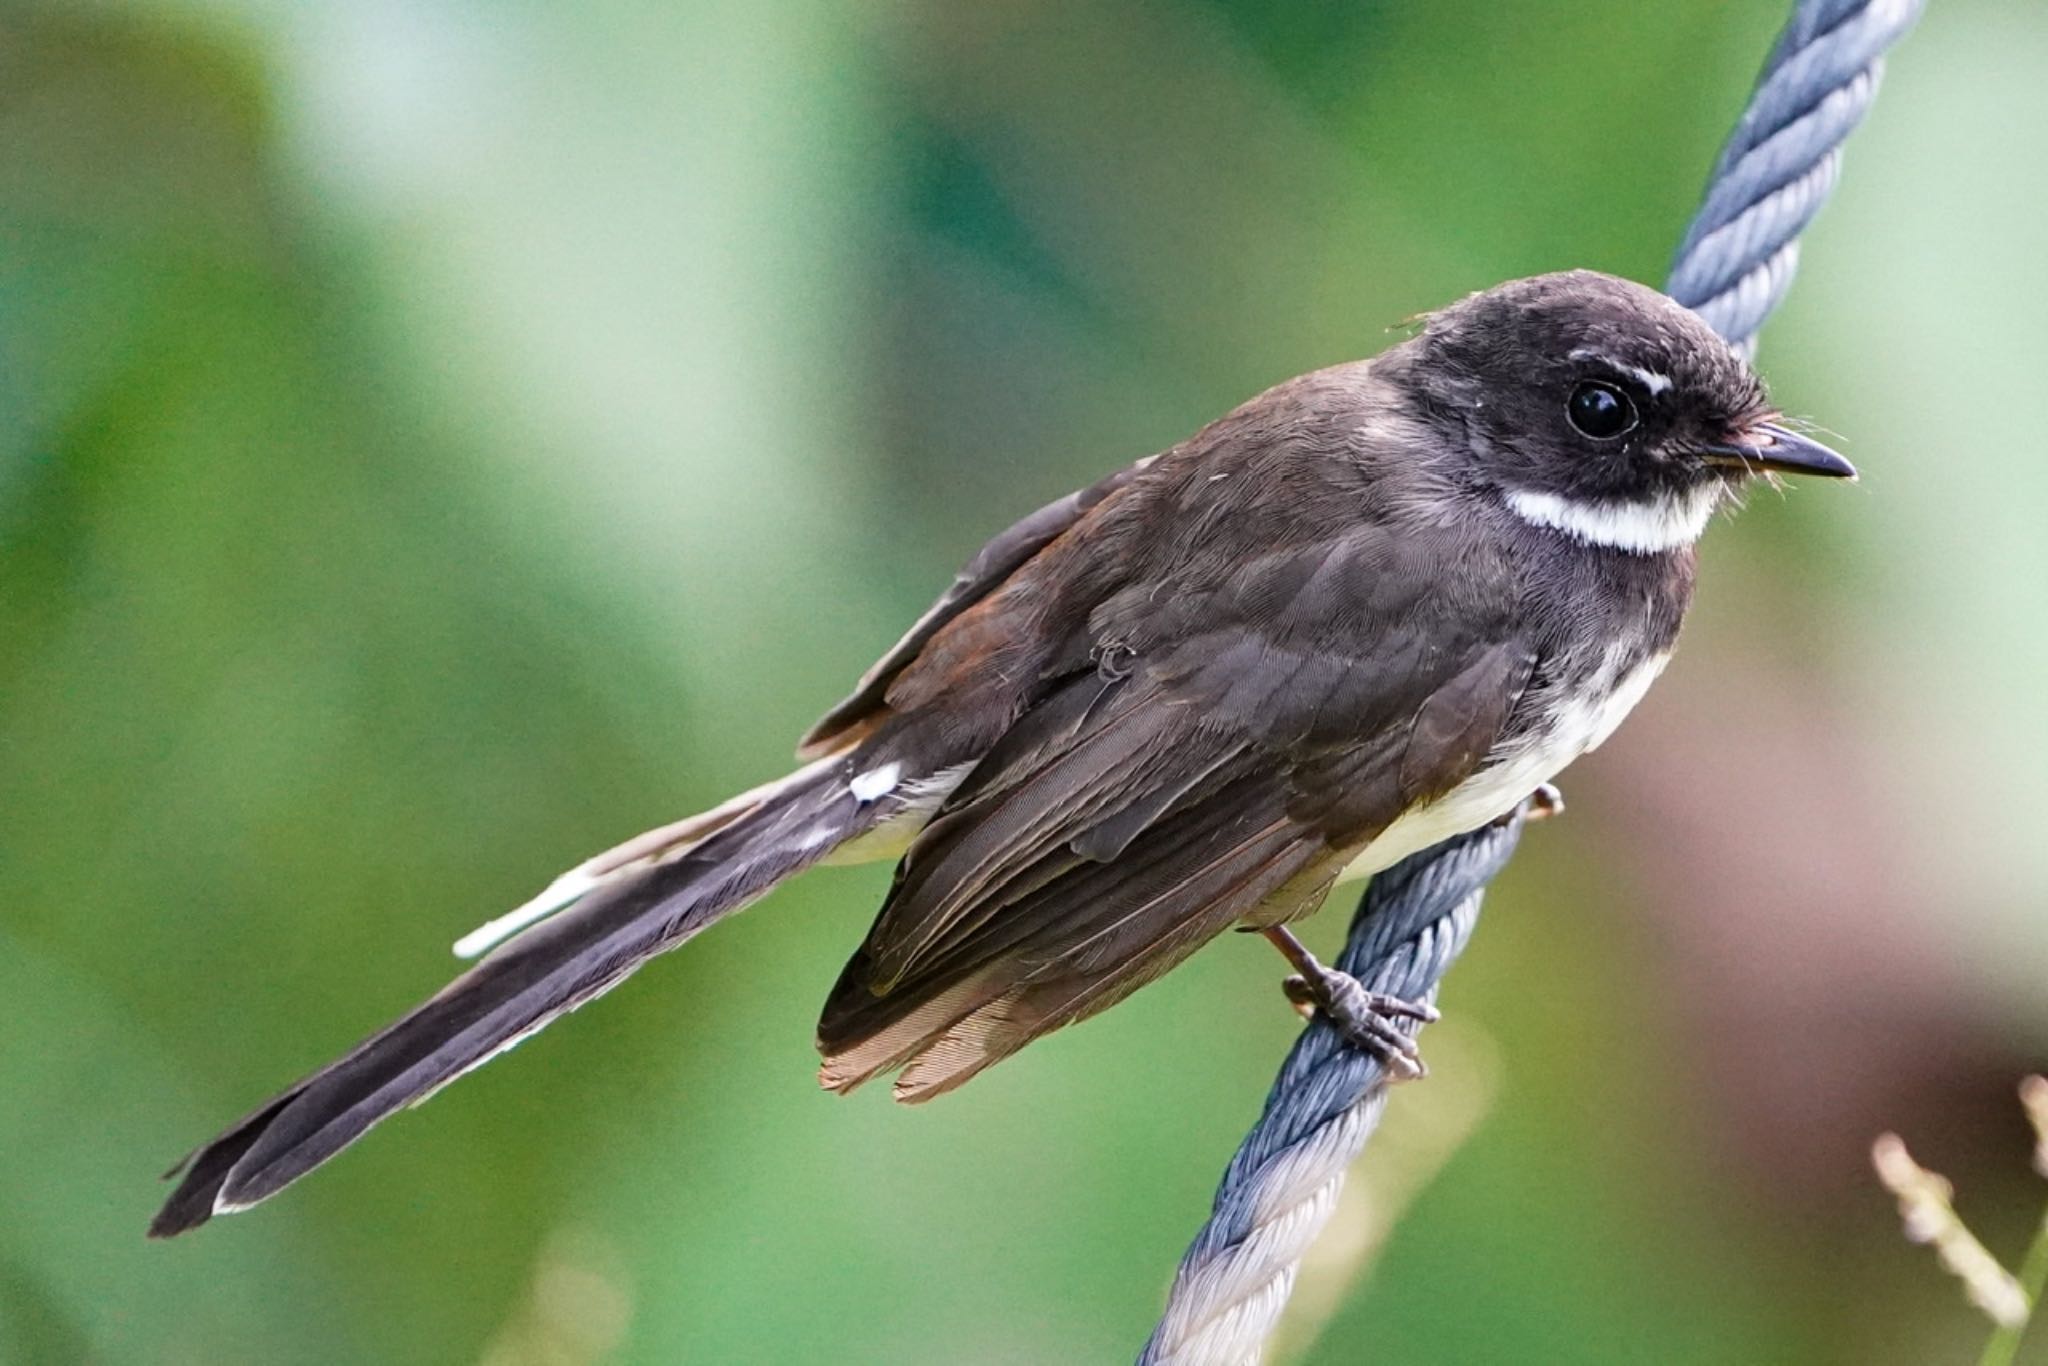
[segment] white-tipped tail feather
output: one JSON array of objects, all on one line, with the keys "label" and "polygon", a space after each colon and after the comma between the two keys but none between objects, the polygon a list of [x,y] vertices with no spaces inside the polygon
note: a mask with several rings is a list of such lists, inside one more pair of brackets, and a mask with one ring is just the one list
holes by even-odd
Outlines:
[{"label": "white-tipped tail feather", "polygon": [[357,1140],[372,1126],[516,1044],[571,1009],[609,990],[650,957],[673,948],[835,851],[876,833],[873,857],[908,840],[965,770],[902,782],[903,766],[893,760],[865,770],[862,785],[842,750],[702,814],[648,832],[561,875],[541,895],[458,941],[457,952],[485,955],[435,997],[246,1117],[173,1169],[179,1183],[150,1229],[165,1237],[264,1200]]},{"label": "white-tipped tail feather", "polygon": [[[568,907],[599,887],[639,874],[689,850],[709,834],[787,790],[802,785],[844,761],[839,755],[822,758],[770,783],[749,790],[709,810],[648,831],[591,858],[555,878],[543,891],[513,910],[475,929],[454,943],[452,953],[463,959],[475,958],[533,924]],[[800,847],[807,849],[824,843],[833,828],[822,824],[814,828],[815,838]]]},{"label": "white-tipped tail feather", "polygon": [[452,947],[453,955],[464,959],[475,958],[530,925],[572,904],[601,884],[587,862],[557,877],[543,891],[510,912],[491,921],[457,940]]}]

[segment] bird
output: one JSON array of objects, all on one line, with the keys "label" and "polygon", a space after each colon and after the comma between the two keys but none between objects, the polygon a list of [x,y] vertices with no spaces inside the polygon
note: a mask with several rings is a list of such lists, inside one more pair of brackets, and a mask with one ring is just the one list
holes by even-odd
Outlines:
[{"label": "bird", "polygon": [[1331,1012],[1356,1044],[1414,1063],[1401,1018],[1432,1018],[1427,1008],[1375,997],[1309,955],[1288,929],[1331,892],[1444,839],[1500,819],[1615,729],[1665,667],[1694,589],[1698,539],[1751,481],[1793,474],[1854,478],[1846,459],[1785,422],[1750,365],[1695,314],[1648,286],[1578,269],[1503,283],[1424,315],[1389,349],[1279,383],[1182,441],[1033,512],[988,542],[908,631],[800,741],[798,769],[702,813],[646,833],[565,873],[532,901],[457,943],[476,963],[422,1005],[249,1113],[165,1174],[177,1183],[148,1231],[166,1238],[272,1197],[369,1131],[802,871],[823,863],[898,860],[880,911],[828,994],[816,1030],[823,1086],[838,1093],[893,1072],[895,1098],[916,1103],[949,1091],[1048,1032],[1108,1008],[1231,927],[1265,932],[1296,968],[1289,994]]}]

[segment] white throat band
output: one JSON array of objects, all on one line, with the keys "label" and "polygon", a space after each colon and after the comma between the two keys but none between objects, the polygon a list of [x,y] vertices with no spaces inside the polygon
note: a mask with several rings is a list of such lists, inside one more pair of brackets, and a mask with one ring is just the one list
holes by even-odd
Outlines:
[{"label": "white throat band", "polygon": [[1608,499],[1580,500],[1546,492],[1510,488],[1505,494],[1506,504],[1524,523],[1559,531],[1587,544],[1643,555],[1659,553],[1691,545],[1701,536],[1718,503],[1722,489],[1717,482],[1684,493],[1662,494],[1647,500]]}]

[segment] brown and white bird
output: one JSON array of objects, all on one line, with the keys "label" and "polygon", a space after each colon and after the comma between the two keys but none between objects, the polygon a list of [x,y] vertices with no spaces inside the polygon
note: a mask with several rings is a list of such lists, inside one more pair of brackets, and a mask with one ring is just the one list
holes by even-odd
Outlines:
[{"label": "brown and white bird", "polygon": [[[1853,475],[1845,460],[1781,426],[1749,366],[1693,314],[1651,289],[1583,270],[1513,282],[1450,305],[1385,354],[1281,383],[1177,445],[1032,514],[990,542],[910,631],[802,741],[803,768],[700,815],[642,835],[564,875],[538,899],[457,945],[483,959],[426,1003],[271,1100],[188,1157],[150,1233],[166,1237],[273,1195],[370,1129],[815,863],[902,857],[887,901],[827,999],[817,1033],[824,1086],[839,1092],[893,1070],[897,1098],[916,1102],[949,1090],[1048,1031],[1108,1007],[1232,925],[1275,929],[1316,909],[1333,886],[1499,817],[1614,729],[1665,665],[1693,589],[1696,541],[1734,489],[1763,471]],[[1330,976],[1299,960],[1326,1001]]]}]

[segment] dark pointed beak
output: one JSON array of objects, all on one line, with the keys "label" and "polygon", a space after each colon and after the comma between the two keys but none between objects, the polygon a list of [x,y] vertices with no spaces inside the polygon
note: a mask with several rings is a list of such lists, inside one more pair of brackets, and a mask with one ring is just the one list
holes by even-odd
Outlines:
[{"label": "dark pointed beak", "polygon": [[1749,427],[1741,441],[1705,447],[1701,453],[1710,465],[1742,469],[1753,473],[1771,471],[1853,479],[1857,477],[1856,469],[1843,457],[1824,445],[1769,421]]}]

